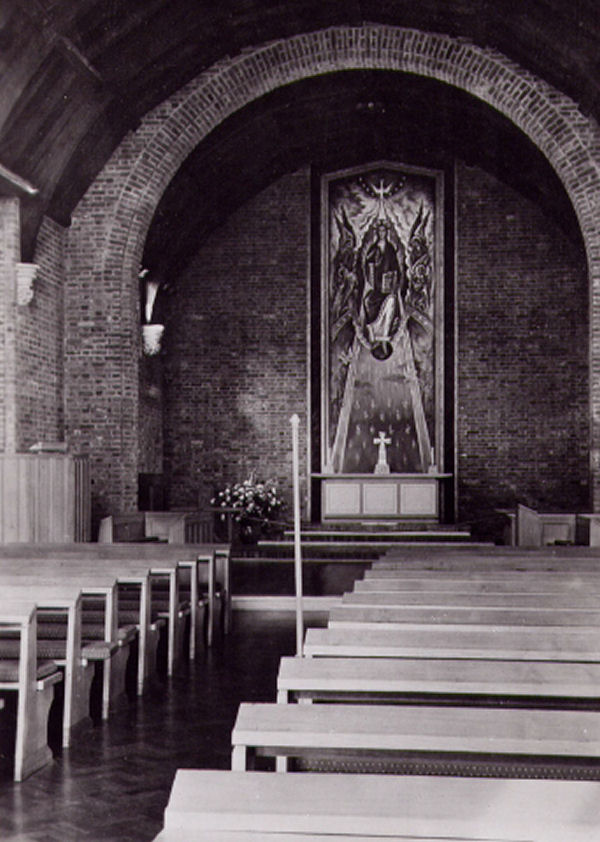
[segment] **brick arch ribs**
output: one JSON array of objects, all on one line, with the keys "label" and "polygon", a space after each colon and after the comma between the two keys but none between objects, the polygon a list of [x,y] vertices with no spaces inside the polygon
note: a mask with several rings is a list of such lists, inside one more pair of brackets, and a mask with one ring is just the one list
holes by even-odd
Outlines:
[{"label": "brick arch ribs", "polygon": [[[139,307],[136,277],[148,228],[161,195],[186,157],[212,129],[241,107],[278,87],[319,74],[356,69],[385,69],[422,75],[454,85],[483,100],[513,121],[543,152],[560,177],[574,207],[583,235],[588,259],[590,314],[590,391],[591,471],[594,510],[600,509],[600,129],[593,120],[583,115],[573,101],[496,51],[443,35],[380,25],[337,27],[269,43],[213,66],[146,116],[138,130],[124,140],[77,208],[70,233],[67,307],[66,418],[70,441],[81,443],[97,460],[97,490],[111,508],[134,508],[137,461],[137,379]],[[103,373],[95,380],[93,360],[106,353]],[[84,397],[96,392],[94,408],[85,407]],[[83,306],[90,295],[99,307]]]}]

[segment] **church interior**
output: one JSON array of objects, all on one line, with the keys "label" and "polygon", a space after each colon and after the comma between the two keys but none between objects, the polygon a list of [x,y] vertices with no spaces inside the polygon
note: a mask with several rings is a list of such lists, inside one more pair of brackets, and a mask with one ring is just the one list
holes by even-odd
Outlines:
[{"label": "church interior", "polygon": [[129,841],[221,840],[530,839],[546,842],[600,838],[600,738],[596,633],[600,614],[600,16],[591,0],[528,0],[517,7],[506,0],[223,0],[5,0],[0,9],[0,757],[0,829],[9,842],[54,839]]}]

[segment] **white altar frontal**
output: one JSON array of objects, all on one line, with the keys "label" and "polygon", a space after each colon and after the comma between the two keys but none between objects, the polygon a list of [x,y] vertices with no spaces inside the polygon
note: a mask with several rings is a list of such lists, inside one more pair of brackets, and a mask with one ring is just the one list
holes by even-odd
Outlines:
[{"label": "white altar frontal", "polygon": [[321,521],[350,520],[373,521],[411,519],[439,520],[441,507],[440,499],[443,481],[449,478],[451,474],[439,473],[397,474],[312,474],[321,481]]}]

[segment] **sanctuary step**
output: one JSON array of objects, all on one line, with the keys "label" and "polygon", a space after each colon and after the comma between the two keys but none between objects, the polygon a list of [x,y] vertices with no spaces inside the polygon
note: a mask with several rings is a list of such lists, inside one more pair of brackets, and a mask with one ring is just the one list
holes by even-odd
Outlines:
[{"label": "sanctuary step", "polygon": [[[469,532],[459,527],[411,521],[403,524],[389,523],[363,525],[354,522],[346,525],[304,525],[301,534],[304,588],[305,595],[318,596],[340,595],[353,587],[355,581],[387,555],[420,548],[421,552],[431,550],[442,552],[453,549],[487,551],[494,545],[472,541]],[[234,550],[233,589],[237,595],[291,595],[294,591],[294,546],[293,533],[287,530],[281,540],[261,540],[257,544],[238,547]]]},{"label": "sanctuary step", "polygon": [[[393,543],[397,541],[438,541],[459,542],[471,540],[471,533],[469,529],[454,525],[439,524],[424,520],[407,521],[351,522],[343,524],[320,524],[301,527],[302,542],[322,542],[327,541],[340,542],[353,541],[370,543],[374,542]],[[284,539],[290,541],[295,537],[292,529],[284,531]]]},{"label": "sanctuary step", "polygon": [[[392,523],[383,523],[375,525],[350,524],[343,527],[327,525],[301,528],[302,554],[306,558],[350,556],[357,554],[373,558],[398,547],[424,544],[429,547],[449,548],[456,545],[485,548],[493,545],[483,542],[473,542],[470,531],[458,527],[435,524],[417,523],[404,524]],[[256,554],[261,557],[294,556],[294,532],[286,529],[281,540],[262,540],[257,543]]]}]

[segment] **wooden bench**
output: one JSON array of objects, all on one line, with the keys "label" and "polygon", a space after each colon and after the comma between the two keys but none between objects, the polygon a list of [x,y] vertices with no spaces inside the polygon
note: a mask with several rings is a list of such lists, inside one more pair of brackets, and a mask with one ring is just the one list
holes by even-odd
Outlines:
[{"label": "wooden bench", "polygon": [[561,572],[577,571],[595,573],[600,572],[600,556],[597,548],[568,548],[546,548],[539,550],[512,550],[504,548],[491,548],[485,551],[464,549],[460,550],[451,549],[441,552],[431,548],[424,547],[412,549],[388,551],[385,555],[372,562],[372,569],[378,571],[388,569],[402,572],[410,570],[434,570],[461,571],[478,570],[482,571],[502,570],[541,570]]},{"label": "wooden bench", "polygon": [[[165,543],[173,544],[172,535],[179,539],[180,544],[185,545],[185,513],[158,512],[139,512],[123,515],[105,517],[101,522],[98,546],[110,548],[109,552],[119,554],[119,544],[135,545],[139,549],[143,548],[142,557],[160,558],[164,563],[170,556],[170,552],[165,547]],[[184,566],[191,566],[195,560],[197,568],[201,561],[207,561],[209,566],[208,585],[209,618],[207,643],[211,645],[214,632],[215,614],[215,553],[204,544],[204,549],[195,559],[179,552],[176,561]],[[198,568],[195,577],[191,577],[190,590],[190,659],[194,660],[197,634]],[[146,544],[144,538],[155,538],[157,543]]]},{"label": "wooden bench", "polygon": [[457,659],[345,657],[325,658],[283,657],[280,662],[277,683],[277,702],[322,700],[331,701],[416,702],[428,704],[452,703],[458,704],[518,706],[524,702],[531,706],[560,704],[565,708],[574,708],[584,704],[594,706],[600,704],[600,662],[593,663],[505,660],[469,660]]},{"label": "wooden bench", "polygon": [[456,608],[468,606],[472,608],[502,608],[509,607],[525,611],[546,610],[594,610],[600,608],[600,595],[586,591],[578,592],[571,590],[546,594],[533,592],[493,593],[483,590],[470,592],[452,591],[437,591],[433,582],[430,591],[411,592],[394,590],[390,591],[359,590],[342,595],[341,605],[381,607],[413,607]]},{"label": "wooden bench", "polygon": [[[125,671],[129,652],[125,640],[119,641],[117,626],[117,587],[114,579],[103,574],[89,575],[88,571],[74,570],[67,572],[57,568],[45,576],[34,577],[22,571],[11,574],[0,572],[0,589],[20,599],[35,599],[38,606],[45,609],[45,623],[38,630],[38,637],[44,651],[54,657],[65,669],[65,698],[63,742],[69,746],[71,730],[89,716],[89,690],[92,679],[91,670],[86,669],[88,662],[102,664],[102,717],[107,720],[110,708],[115,706],[125,691]],[[93,633],[83,624],[82,599],[84,593],[104,600],[103,619],[99,628],[94,622]],[[65,626],[64,637],[60,630],[61,622]]]},{"label": "wooden bench", "polygon": [[[190,571],[191,611],[190,638],[190,660],[195,657],[197,623],[197,613],[194,607],[197,603],[199,586],[205,585],[208,592],[208,644],[212,644],[217,616],[217,584],[220,588],[223,602],[224,631],[229,632],[231,617],[231,572],[230,545],[225,543],[191,544],[137,543],[113,544],[71,543],[67,544],[12,544],[0,545],[0,558],[15,559],[27,557],[38,558],[65,558],[74,555],[79,558],[90,558],[98,560],[151,562],[156,576],[163,565],[180,566]],[[195,571],[195,576],[191,576],[191,571]]]},{"label": "wooden bench", "polygon": [[346,704],[306,705],[243,703],[239,708],[232,734],[232,769],[242,771],[252,767],[255,757],[275,757],[277,771],[288,771],[291,758],[314,764],[328,762],[339,767],[330,770],[377,771],[471,775],[488,774],[516,777],[545,776],[575,778],[582,775],[600,780],[600,712],[512,709],[480,709]]},{"label": "wooden bench", "polygon": [[54,693],[54,686],[63,677],[52,660],[39,660],[37,656],[37,609],[34,601],[11,599],[4,595],[0,599],[0,644],[7,634],[11,643],[15,634],[18,649],[15,657],[0,659],[0,692],[17,693],[17,704],[14,758],[14,781],[21,781],[48,763],[53,757],[47,742],[48,716]]},{"label": "wooden bench", "polygon": [[462,607],[390,606],[351,605],[347,604],[330,609],[328,627],[393,628],[400,625],[416,628],[431,626],[441,627],[460,626],[496,627],[500,626],[525,627],[529,626],[550,627],[586,627],[600,631],[600,610],[572,609],[515,608],[489,607],[471,608],[466,605]]},{"label": "wooden bench", "polygon": [[493,572],[481,573],[474,571],[470,573],[446,572],[414,572],[394,573],[387,571],[366,571],[364,579],[354,581],[354,593],[381,592],[419,593],[502,594],[594,594],[600,592],[600,585],[597,576],[589,576],[553,573],[548,574],[535,573],[530,576],[522,572]]},{"label": "wooden bench", "polygon": [[[149,578],[166,581],[166,600],[161,599],[162,593],[157,599],[156,613],[162,612],[168,622],[167,672],[172,675],[182,634],[182,603],[179,596],[179,566],[172,562],[163,563],[125,558],[117,560],[97,558],[92,554],[71,552],[62,554],[49,552],[30,557],[9,558],[0,556],[0,570],[8,570],[27,575],[33,579],[44,571],[57,571],[59,575],[84,575],[88,577],[111,576],[120,584],[140,588],[139,602],[141,637],[140,643],[141,653],[138,676],[138,690],[143,687],[152,658],[149,641],[149,613],[153,609],[147,603],[148,598],[152,599],[152,592],[147,592]],[[115,613],[115,634],[118,621]]]},{"label": "wooden bench", "polygon": [[[150,584],[149,573],[146,565],[119,563],[106,563],[99,568],[93,559],[66,558],[62,559],[19,559],[17,573],[9,561],[0,559],[0,576],[5,569],[14,571],[7,575],[26,577],[28,581],[40,581],[42,577],[55,574],[67,578],[76,577],[76,581],[90,583],[108,577],[114,578],[117,584],[116,617],[112,603],[108,605],[109,617],[105,640],[111,639],[116,630],[117,640],[123,648],[132,636],[132,625],[138,632],[137,693],[142,695],[149,676],[154,671],[158,632],[151,620],[150,607]],[[96,624],[104,622],[106,597],[95,595],[87,587],[84,603],[84,619],[88,618]],[[126,599],[134,599],[134,605],[127,603]]]},{"label": "wooden bench", "polygon": [[524,627],[468,628],[449,627],[416,629],[403,627],[394,629],[334,628],[309,628],[306,632],[303,649],[305,657],[414,658],[432,658],[578,662],[589,663],[600,663],[600,636],[597,629]]},{"label": "wooden bench", "polygon": [[[138,645],[137,658],[136,686],[137,694],[143,695],[150,677],[156,671],[156,654],[159,633],[157,621],[153,621],[151,610],[151,587],[149,570],[144,566],[120,564],[102,565],[101,572],[115,577],[117,584],[117,635],[122,646],[132,627],[136,628]],[[85,616],[98,618],[103,610],[103,601],[88,596],[85,600]],[[88,570],[88,563],[84,561],[83,568]]]},{"label": "wooden bench", "polygon": [[469,779],[431,776],[355,775],[349,774],[271,775],[260,772],[177,770],[164,818],[164,829],[154,842],[230,842],[267,840],[271,842],[307,840],[357,840],[382,839],[406,842],[429,842],[433,839],[500,842],[589,842],[596,838],[600,821],[600,782],[581,781]]},{"label": "wooden bench", "polygon": [[200,603],[200,586],[206,586],[208,610],[207,639],[208,646],[212,644],[217,622],[217,587],[222,600],[223,626],[225,633],[229,632],[231,624],[231,569],[230,548],[228,544],[217,543],[213,544],[181,544],[97,545],[93,552],[105,557],[104,549],[110,558],[121,559],[128,557],[151,562],[153,575],[159,575],[161,565],[169,564],[178,566],[187,570],[186,584],[189,589],[189,599],[191,608],[190,647],[190,660],[195,658],[197,632],[199,625],[196,606]]},{"label": "wooden bench", "polygon": [[[196,585],[205,585],[207,589],[208,607],[208,644],[211,645],[216,625],[217,613],[216,604],[218,587],[223,603],[224,632],[228,632],[230,628],[231,612],[231,568],[230,545],[226,543],[212,543],[149,543],[141,544],[85,545],[86,551],[96,553],[102,557],[116,558],[133,557],[139,559],[163,562],[171,561],[189,570],[196,569],[196,578],[192,578],[190,585],[193,590],[192,597],[197,594]],[[190,645],[191,659],[195,656],[195,638],[191,638]]]}]

